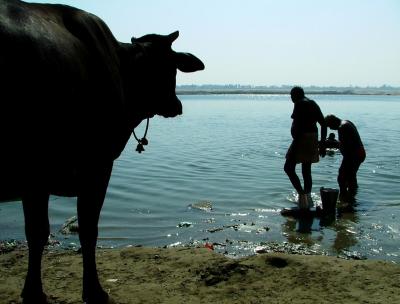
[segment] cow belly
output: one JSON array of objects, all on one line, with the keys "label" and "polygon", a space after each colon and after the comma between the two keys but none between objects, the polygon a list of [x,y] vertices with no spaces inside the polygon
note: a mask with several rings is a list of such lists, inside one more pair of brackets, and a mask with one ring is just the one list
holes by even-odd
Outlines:
[{"label": "cow belly", "polygon": [[[60,195],[71,196],[75,195],[76,191],[76,170],[74,166],[76,158],[70,136],[62,136],[54,126],[47,129],[54,131],[52,132],[44,132],[43,126],[34,125],[32,120],[30,124],[26,124],[20,121],[13,120],[14,125],[0,123],[0,139],[1,143],[0,158],[0,201],[13,200],[20,198],[24,189],[40,189]],[[38,114],[36,117],[42,118]]]},{"label": "cow belly", "polygon": [[5,164],[3,161],[0,165],[0,202],[16,200],[19,200],[21,196],[21,177],[18,173],[18,169],[15,163],[8,160]]},{"label": "cow belly", "polygon": [[14,159],[8,157],[6,162],[1,161],[0,168],[0,202],[20,200],[24,189],[27,188],[31,188],[42,189],[51,194],[61,196],[77,196],[77,170],[71,166],[56,164],[50,167],[50,166],[37,163],[33,166],[25,164],[14,158]]}]

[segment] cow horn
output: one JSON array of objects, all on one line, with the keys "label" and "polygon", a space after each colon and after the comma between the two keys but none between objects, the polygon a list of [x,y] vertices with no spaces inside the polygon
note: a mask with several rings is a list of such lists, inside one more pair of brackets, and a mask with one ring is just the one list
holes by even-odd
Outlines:
[{"label": "cow horn", "polygon": [[167,36],[168,39],[171,44],[179,37],[179,31],[176,31],[172,33]]}]

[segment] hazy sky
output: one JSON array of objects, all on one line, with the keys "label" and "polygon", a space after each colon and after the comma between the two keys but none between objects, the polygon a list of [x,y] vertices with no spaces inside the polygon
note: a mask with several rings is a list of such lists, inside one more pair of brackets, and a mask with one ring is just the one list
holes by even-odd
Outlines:
[{"label": "hazy sky", "polygon": [[174,50],[191,52],[203,60],[207,70],[198,73],[188,74],[178,73],[178,84],[235,84],[268,85],[294,84],[303,85],[342,85],[379,86],[384,84],[400,86],[400,0],[236,0],[203,0],[199,1],[177,0],[49,0],[29,2],[52,2],[65,3],[91,12],[102,18],[108,25],[118,40],[128,42],[133,35],[137,37],[149,33],[167,34],[176,30],[180,30],[180,37],[173,45]]}]

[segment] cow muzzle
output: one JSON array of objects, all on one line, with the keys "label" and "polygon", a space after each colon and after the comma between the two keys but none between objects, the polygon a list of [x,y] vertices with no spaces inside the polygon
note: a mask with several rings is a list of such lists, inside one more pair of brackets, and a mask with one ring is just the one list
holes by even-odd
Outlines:
[{"label": "cow muzzle", "polygon": [[166,118],[170,118],[175,117],[182,114],[182,104],[180,100],[175,96],[175,98],[173,98],[173,101],[166,104],[165,103],[165,107],[159,112],[159,116],[160,115]]}]

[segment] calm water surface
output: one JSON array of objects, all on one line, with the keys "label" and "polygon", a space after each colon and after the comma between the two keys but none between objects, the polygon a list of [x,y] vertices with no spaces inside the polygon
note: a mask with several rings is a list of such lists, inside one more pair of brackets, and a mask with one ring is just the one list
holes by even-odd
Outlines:
[{"label": "calm water surface", "polygon": [[[352,206],[341,206],[335,222],[326,223],[317,218],[309,222],[301,222],[279,215],[282,208],[295,206],[295,194],[289,181],[283,170],[286,150],[291,141],[290,132],[292,103],[287,95],[224,95],[220,96],[181,96],[184,108],[184,115],[174,119],[155,118],[151,120],[148,138],[150,143],[145,152],[139,155],[135,151],[136,144],[131,140],[120,158],[116,161],[100,222],[99,245],[116,247],[131,245],[164,246],[211,242],[218,243],[217,250],[234,255],[252,255],[257,247],[266,243],[275,242],[305,245],[332,255],[354,255],[400,262],[400,121],[400,96],[312,96],[319,104],[324,114],[333,113],[342,118],[351,120],[357,125],[367,151],[367,158],[358,173],[360,187],[356,203]],[[65,220],[77,213],[75,199],[52,197],[50,204],[51,230],[67,247],[79,243],[75,236],[65,237],[58,232]],[[0,239],[24,239],[22,207],[19,202],[0,204]],[[341,157],[339,153],[332,156],[327,156],[312,167],[313,173],[313,199],[320,202],[319,187],[337,187],[336,179]],[[212,211],[194,209],[190,205],[202,201],[212,202]],[[302,227],[311,226],[311,233],[302,233]],[[143,133],[144,125],[137,129],[138,137]]]}]

